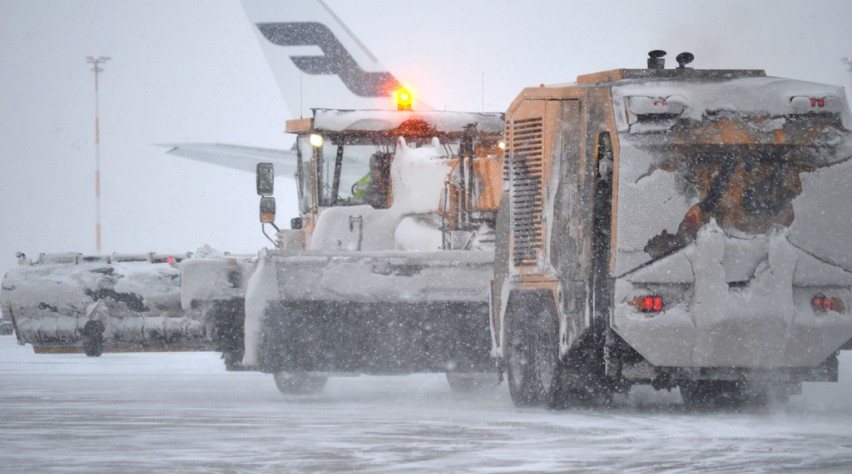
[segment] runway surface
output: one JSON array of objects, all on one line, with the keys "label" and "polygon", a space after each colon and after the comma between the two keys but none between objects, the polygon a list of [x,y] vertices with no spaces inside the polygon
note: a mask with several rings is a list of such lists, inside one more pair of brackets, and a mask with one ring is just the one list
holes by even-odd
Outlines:
[{"label": "runway surface", "polygon": [[678,392],[658,392],[640,387],[609,408],[564,410],[520,409],[513,407],[505,384],[485,394],[458,394],[451,392],[442,374],[378,377],[332,378],[322,394],[298,397],[280,395],[268,374],[226,372],[216,353],[106,354],[97,359],[78,355],[34,355],[30,346],[18,346],[13,336],[1,336],[0,349],[0,471],[21,473],[44,472],[140,473],[159,472],[221,473],[226,472],[480,472],[852,472],[852,352],[841,353],[841,381],[836,384],[809,384],[785,406],[743,413],[694,413],[683,408]]}]

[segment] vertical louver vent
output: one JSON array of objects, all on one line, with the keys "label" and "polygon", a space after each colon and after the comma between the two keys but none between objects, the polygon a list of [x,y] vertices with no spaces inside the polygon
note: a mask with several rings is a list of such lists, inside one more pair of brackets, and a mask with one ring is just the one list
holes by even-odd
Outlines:
[{"label": "vertical louver vent", "polygon": [[511,155],[512,133],[511,121],[507,120],[504,126],[504,139],[507,146],[504,156],[502,171],[502,175],[504,186],[509,184]]},{"label": "vertical louver vent", "polygon": [[542,190],[543,176],[543,155],[542,118],[514,120],[511,127],[510,147],[512,182],[512,229],[514,236],[513,259],[515,266],[535,264],[543,242],[543,194]]}]

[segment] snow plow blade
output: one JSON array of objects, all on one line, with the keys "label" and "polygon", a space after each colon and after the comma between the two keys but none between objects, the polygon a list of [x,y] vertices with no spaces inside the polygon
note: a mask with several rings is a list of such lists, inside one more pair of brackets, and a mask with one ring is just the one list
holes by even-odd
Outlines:
[{"label": "snow plow blade", "polygon": [[88,256],[73,254],[42,254],[35,263],[21,257],[18,266],[7,272],[3,280],[0,302],[4,314],[12,320],[19,344],[32,344],[35,353],[82,352],[95,356],[105,352],[209,350],[202,323],[186,316],[181,307],[180,294],[180,274],[175,264],[187,255],[138,254],[130,255]]},{"label": "snow plow blade", "polygon": [[381,374],[421,372],[487,372],[496,370],[490,358],[491,341],[488,331],[488,282],[492,274],[493,254],[463,251],[417,252],[361,252],[351,255],[317,251],[270,251],[261,254],[259,266],[249,285],[249,294],[260,295],[265,304],[247,307],[246,332],[246,363],[266,372],[347,372]]}]

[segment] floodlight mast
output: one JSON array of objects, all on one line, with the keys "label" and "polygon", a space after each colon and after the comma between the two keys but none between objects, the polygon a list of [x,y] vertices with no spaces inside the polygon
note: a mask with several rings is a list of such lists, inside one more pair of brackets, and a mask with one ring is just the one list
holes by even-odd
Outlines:
[{"label": "floodlight mast", "polygon": [[99,73],[104,70],[100,66],[112,58],[105,56],[98,56],[94,55],[86,57],[87,62],[93,65],[92,71],[94,72],[95,83],[95,185],[96,207],[95,244],[96,252],[100,253],[102,248],[101,231],[100,174],[99,118]]},{"label": "floodlight mast", "polygon": [[845,65],[849,67],[849,71],[851,75],[852,73],[852,55],[840,59]]}]

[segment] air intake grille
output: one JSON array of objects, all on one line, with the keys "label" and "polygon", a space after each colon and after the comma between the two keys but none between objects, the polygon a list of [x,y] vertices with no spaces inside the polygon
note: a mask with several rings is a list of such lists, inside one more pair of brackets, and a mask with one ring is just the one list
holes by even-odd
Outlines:
[{"label": "air intake grille", "polygon": [[512,230],[514,235],[513,260],[515,266],[535,264],[543,242],[543,194],[542,190],[543,176],[543,155],[542,118],[516,120],[511,124],[510,145],[512,184]]}]

